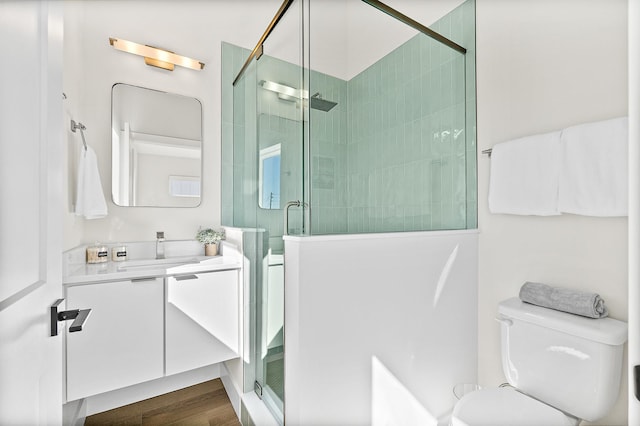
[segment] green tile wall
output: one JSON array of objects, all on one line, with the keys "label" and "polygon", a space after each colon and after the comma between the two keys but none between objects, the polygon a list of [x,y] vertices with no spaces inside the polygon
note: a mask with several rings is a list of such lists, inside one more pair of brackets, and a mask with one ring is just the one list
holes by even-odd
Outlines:
[{"label": "green tile wall", "polygon": [[[283,143],[282,190],[281,204],[304,197],[310,201],[311,234],[322,234],[476,228],[477,222],[475,43],[475,2],[470,0],[434,24],[433,29],[466,47],[468,52],[463,56],[420,33],[347,82],[312,70],[308,75],[309,94],[320,92],[323,98],[339,103],[329,112],[310,110],[307,122],[301,120],[300,106],[280,99],[261,88],[245,88],[234,106],[227,86],[223,86],[223,219],[233,217],[234,226],[266,226],[274,245],[283,231],[281,210],[265,210],[257,208],[257,155],[259,149],[279,141]],[[302,86],[300,66],[268,57],[268,51],[246,79],[246,84],[255,84],[264,79],[298,88]],[[225,43],[223,47],[223,83],[236,75],[230,71],[240,67],[238,58],[248,55],[248,51]],[[302,217],[294,212],[291,218],[292,233],[302,229]],[[303,178],[310,176],[309,194],[303,195]],[[309,126],[309,144],[303,144],[303,126]],[[233,205],[234,215],[225,214],[225,205]],[[236,117],[229,122],[228,110],[235,111]],[[224,188],[231,180],[234,194]],[[234,149],[234,159],[229,159],[227,153]]]},{"label": "green tile wall", "polygon": [[[475,4],[470,0],[433,25],[434,30],[454,40],[468,49],[466,57],[422,34],[417,35],[347,82],[313,72],[310,79],[310,93],[332,91],[332,100],[340,99],[338,107],[328,113],[311,111],[311,125],[312,183],[311,188],[312,234],[405,231],[476,228],[477,224],[475,118]],[[326,188],[316,183],[315,167],[320,167],[320,161],[333,162],[333,175],[334,188]],[[326,183],[326,174],[320,173]]]},{"label": "green tile wall", "polygon": [[349,232],[347,219],[349,194],[347,180],[348,163],[347,165],[348,97],[347,82],[338,78],[317,72],[311,71],[309,77],[310,94],[320,93],[323,98],[338,103],[330,111],[325,111],[310,109],[309,119],[310,127],[310,167],[311,183],[310,187],[311,221],[311,234],[336,234]]}]

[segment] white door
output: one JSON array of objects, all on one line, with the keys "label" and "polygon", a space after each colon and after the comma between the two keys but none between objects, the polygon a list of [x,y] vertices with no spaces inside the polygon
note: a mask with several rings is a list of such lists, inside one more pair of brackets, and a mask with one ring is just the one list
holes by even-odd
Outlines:
[{"label": "white door", "polygon": [[62,201],[62,17],[63,2],[0,0],[0,54],[2,58],[0,69],[0,424],[15,425],[62,424],[62,335],[50,337],[48,307],[61,297]]}]

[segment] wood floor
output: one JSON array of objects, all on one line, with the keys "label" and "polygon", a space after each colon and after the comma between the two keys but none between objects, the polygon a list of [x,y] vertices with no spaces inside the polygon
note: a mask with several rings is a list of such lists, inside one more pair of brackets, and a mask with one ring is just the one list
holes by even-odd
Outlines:
[{"label": "wood floor", "polygon": [[138,425],[233,426],[241,425],[219,378],[183,389],[88,417],[85,422],[85,426],[104,425],[117,425],[121,426]]}]

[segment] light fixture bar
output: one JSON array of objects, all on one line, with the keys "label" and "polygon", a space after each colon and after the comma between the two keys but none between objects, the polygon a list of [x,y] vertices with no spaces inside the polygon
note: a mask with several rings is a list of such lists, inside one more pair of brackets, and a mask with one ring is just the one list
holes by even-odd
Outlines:
[{"label": "light fixture bar", "polygon": [[291,98],[300,99],[303,95],[300,90],[294,88],[289,86],[284,85],[270,81],[265,80],[261,80],[259,83],[263,88]]},{"label": "light fixture bar", "polygon": [[197,70],[203,69],[205,65],[204,63],[184,56],[178,55],[173,52],[146,45],[142,45],[134,42],[110,37],[109,40],[110,45],[119,50],[145,57],[145,64],[173,71],[173,65],[176,65]]},{"label": "light fixture bar", "polygon": [[259,83],[264,89],[272,91],[278,94],[279,99],[288,100],[292,101],[302,99],[309,99],[308,91],[304,90],[296,89],[292,87],[285,85],[266,80],[261,80]]}]

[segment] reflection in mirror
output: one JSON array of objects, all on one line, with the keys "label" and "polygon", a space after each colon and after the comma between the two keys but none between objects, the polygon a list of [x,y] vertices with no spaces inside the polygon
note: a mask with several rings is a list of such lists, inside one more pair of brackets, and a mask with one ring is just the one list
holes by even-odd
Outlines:
[{"label": "reflection in mirror", "polygon": [[198,206],[201,200],[202,140],[202,107],[198,99],[119,83],[112,87],[112,196],[115,204],[121,206],[192,207]]},{"label": "reflection in mirror", "polygon": [[259,175],[259,193],[260,207],[264,209],[280,209],[280,180],[281,158],[281,144],[276,144],[260,150]]}]

